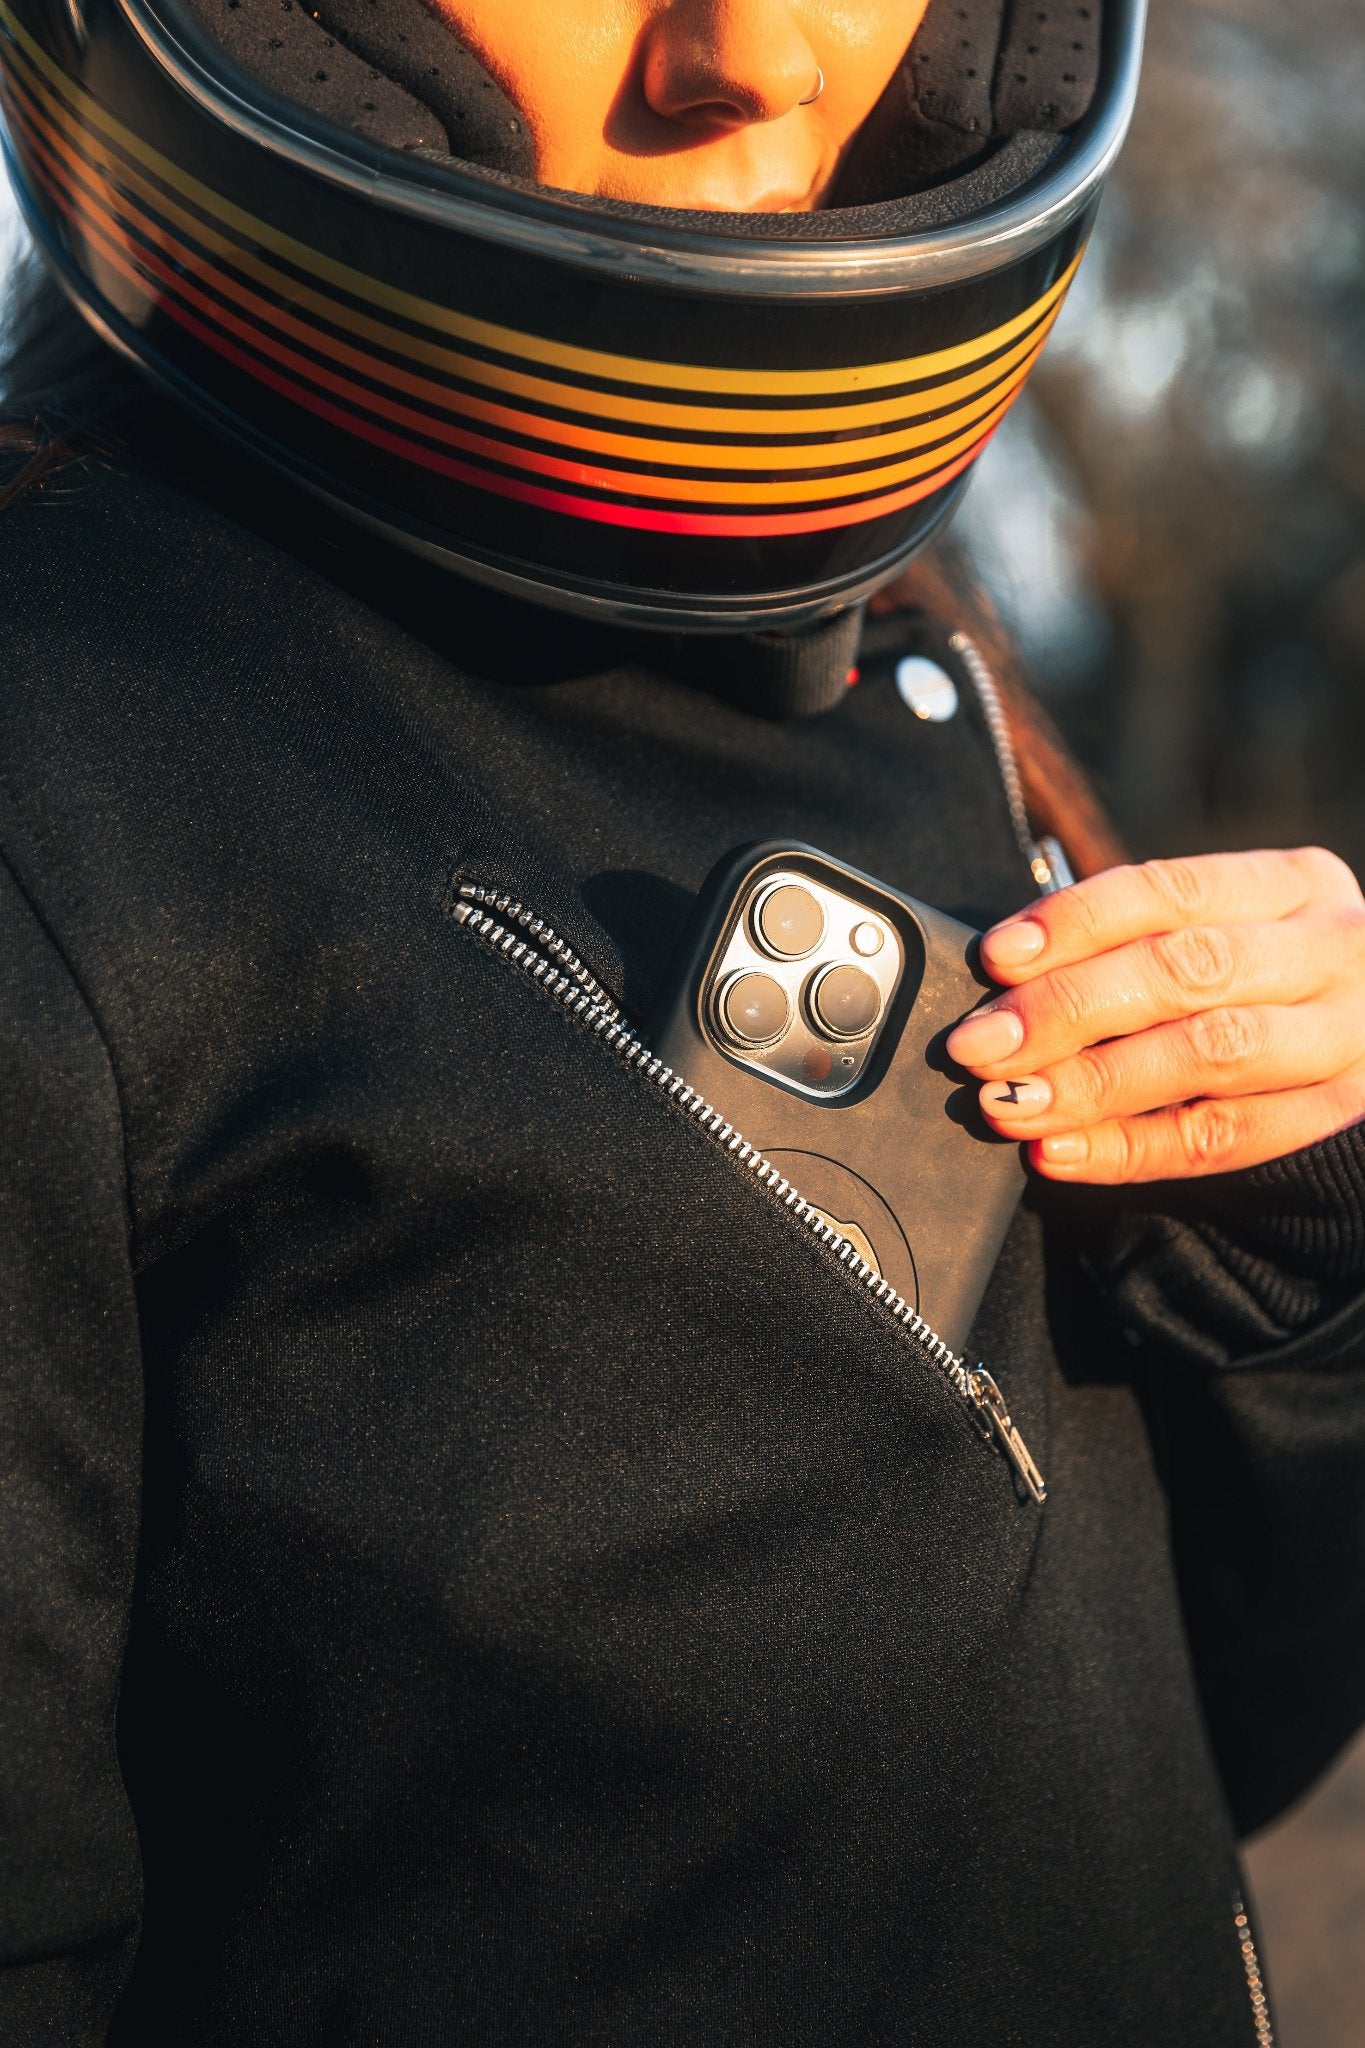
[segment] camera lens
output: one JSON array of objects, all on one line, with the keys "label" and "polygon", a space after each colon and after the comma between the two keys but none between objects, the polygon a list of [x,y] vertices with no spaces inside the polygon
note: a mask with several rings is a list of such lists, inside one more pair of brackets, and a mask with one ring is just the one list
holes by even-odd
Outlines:
[{"label": "camera lens", "polygon": [[789,1022],[790,1008],[787,993],[774,977],[758,970],[739,974],[723,992],[719,1006],[722,1023],[732,1038],[748,1045],[763,1045],[781,1036]]},{"label": "camera lens", "polygon": [[876,982],[864,969],[847,964],[832,966],[818,977],[811,994],[811,1004],[816,1020],[831,1036],[850,1039],[863,1036],[875,1023],[881,1009],[881,994]]},{"label": "camera lens", "polygon": [[760,902],[757,920],[760,936],[772,952],[787,958],[802,957],[818,945],[825,929],[825,917],[821,905],[809,891],[795,884],[783,884],[770,891]]}]

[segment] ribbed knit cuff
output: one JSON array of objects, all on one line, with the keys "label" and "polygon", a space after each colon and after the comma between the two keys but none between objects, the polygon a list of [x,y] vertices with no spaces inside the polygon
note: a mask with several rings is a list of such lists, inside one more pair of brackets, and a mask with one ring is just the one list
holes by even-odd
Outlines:
[{"label": "ribbed knit cuff", "polygon": [[1333,1289],[1365,1285],[1365,1125],[1362,1121],[1294,1154],[1240,1172],[1216,1177],[1202,1184],[1204,1214],[1215,1226],[1288,1273]]}]

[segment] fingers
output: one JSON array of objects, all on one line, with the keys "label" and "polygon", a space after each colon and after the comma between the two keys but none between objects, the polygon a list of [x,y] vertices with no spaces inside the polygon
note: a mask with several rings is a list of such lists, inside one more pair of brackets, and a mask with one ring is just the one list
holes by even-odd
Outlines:
[{"label": "fingers", "polygon": [[1365,900],[1349,867],[1319,848],[1162,861],[1115,869],[1045,899],[982,938],[982,959],[1005,991],[958,1026],[946,1043],[950,1057],[985,1080],[981,1107],[998,1132],[1026,1141],[1035,1167],[1052,1178],[1114,1183],[1190,1177],[1258,1164],[1311,1144],[1365,1116]]},{"label": "fingers", "polygon": [[1089,1048],[1042,1073],[1007,1082],[989,1080],[979,1092],[987,1120],[1003,1135],[1030,1140],[1065,1134],[1204,1097],[1219,1099],[1306,1087],[1360,1060],[1360,1021],[1333,1004],[1218,1008]]},{"label": "fingers", "polygon": [[1290,921],[1226,926],[1192,926],[1143,939],[1041,976],[1004,994],[960,1024],[947,1040],[948,1055],[983,1078],[1007,1080],[1038,1074],[1086,1048],[1206,1011],[1303,1002],[1328,988],[1339,966],[1331,948]]},{"label": "fingers", "polygon": [[993,928],[980,942],[984,964],[995,979],[1012,986],[1136,940],[1193,926],[1266,922],[1292,917],[1311,903],[1360,910],[1361,892],[1348,866],[1320,847],[1157,861],[1112,869],[1032,904],[1026,913]]},{"label": "fingers", "polygon": [[1054,1180],[1113,1185],[1202,1176],[1245,1169],[1305,1148],[1360,1120],[1365,1113],[1365,1086],[1358,1084],[1349,1091],[1321,1086],[1218,1101],[1207,1100],[1184,1104],[1147,1115],[1103,1123],[1088,1130],[1045,1139],[1028,1147],[1029,1160],[1040,1173]]}]

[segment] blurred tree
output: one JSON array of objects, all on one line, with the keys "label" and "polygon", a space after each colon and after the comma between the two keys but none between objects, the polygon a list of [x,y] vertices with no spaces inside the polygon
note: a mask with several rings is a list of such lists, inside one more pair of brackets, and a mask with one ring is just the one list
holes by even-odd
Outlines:
[{"label": "blurred tree", "polygon": [[1142,102],[1088,258],[1030,392],[985,460],[966,522],[981,562],[1028,649],[1040,688],[1107,785],[1122,828],[1139,851],[1323,838],[1365,871],[1365,144],[1365,40],[1359,0],[1155,0]]}]

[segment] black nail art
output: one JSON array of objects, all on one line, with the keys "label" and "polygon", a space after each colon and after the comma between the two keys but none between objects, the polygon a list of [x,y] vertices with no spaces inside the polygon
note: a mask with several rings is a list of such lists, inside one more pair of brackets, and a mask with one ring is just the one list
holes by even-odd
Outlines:
[{"label": "black nail art", "polygon": [[996,1099],[1001,1102],[1007,1102],[1016,1104],[1021,1100],[1018,1092],[1019,1084],[1011,1081]]}]

